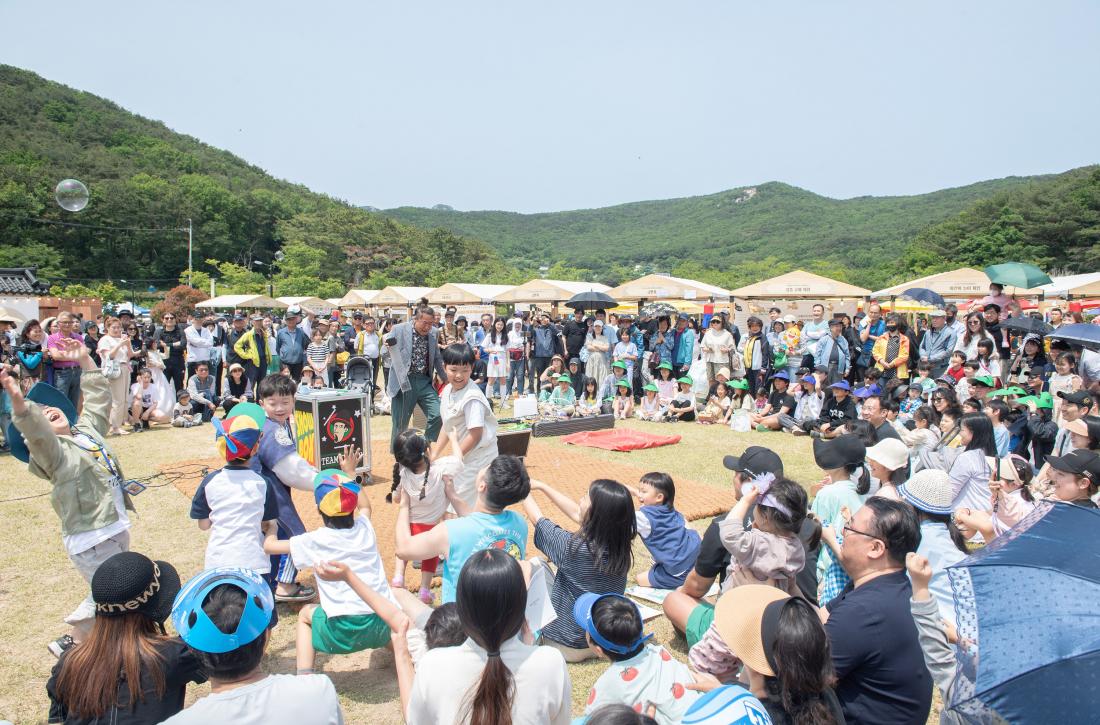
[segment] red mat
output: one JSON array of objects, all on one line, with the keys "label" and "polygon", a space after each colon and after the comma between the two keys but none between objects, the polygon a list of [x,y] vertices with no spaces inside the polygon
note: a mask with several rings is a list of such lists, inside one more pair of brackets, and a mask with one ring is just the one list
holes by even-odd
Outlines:
[{"label": "red mat", "polygon": [[568,435],[560,439],[566,443],[570,444],[616,451],[626,451],[652,448],[679,443],[681,436],[675,435],[662,436],[628,428],[620,428],[610,430],[584,431]]}]

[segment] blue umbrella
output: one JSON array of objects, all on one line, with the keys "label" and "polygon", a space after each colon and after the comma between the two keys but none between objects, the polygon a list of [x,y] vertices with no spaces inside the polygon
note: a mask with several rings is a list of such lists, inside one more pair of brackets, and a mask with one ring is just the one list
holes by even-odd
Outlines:
[{"label": "blue umbrella", "polygon": [[929,288],[911,288],[904,291],[899,296],[930,305],[942,308],[945,304],[944,298],[939,294]]},{"label": "blue umbrella", "polygon": [[1100,325],[1089,323],[1077,323],[1069,325],[1064,325],[1049,333],[1047,337],[1053,339],[1058,339],[1096,351],[1100,351]]},{"label": "blue umbrella", "polygon": [[1011,530],[948,570],[955,598],[960,643],[958,669],[948,697],[948,706],[971,722],[1046,723],[1093,723],[1100,706],[1100,549],[1100,511],[1046,500]]}]

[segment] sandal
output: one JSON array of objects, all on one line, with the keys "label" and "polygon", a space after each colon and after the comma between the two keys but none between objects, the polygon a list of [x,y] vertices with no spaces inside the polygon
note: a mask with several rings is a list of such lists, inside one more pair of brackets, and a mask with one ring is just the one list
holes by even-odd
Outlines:
[{"label": "sandal", "polygon": [[275,593],[275,600],[278,602],[304,602],[312,600],[316,595],[316,590],[312,587],[305,585],[299,585],[296,591],[292,594],[283,594]]}]

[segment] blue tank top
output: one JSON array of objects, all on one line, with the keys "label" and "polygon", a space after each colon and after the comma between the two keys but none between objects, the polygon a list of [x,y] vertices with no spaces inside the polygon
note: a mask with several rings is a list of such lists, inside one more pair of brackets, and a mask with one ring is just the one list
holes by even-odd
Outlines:
[{"label": "blue tank top", "polygon": [[684,573],[695,563],[701,543],[701,537],[697,531],[687,528],[682,513],[662,505],[642,506],[640,510],[651,523],[651,534],[643,540],[655,561],[661,563],[670,574],[677,575]]},{"label": "blue tank top", "polygon": [[455,601],[456,584],[463,565],[473,553],[490,548],[502,549],[518,560],[524,559],[528,528],[525,518],[513,511],[506,510],[498,514],[478,513],[446,521],[449,546],[442,573],[442,604]]}]

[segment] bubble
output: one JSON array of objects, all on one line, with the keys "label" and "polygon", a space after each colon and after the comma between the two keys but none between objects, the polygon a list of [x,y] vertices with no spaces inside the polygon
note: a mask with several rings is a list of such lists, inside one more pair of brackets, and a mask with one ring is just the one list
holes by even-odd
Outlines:
[{"label": "bubble", "polygon": [[89,190],[81,181],[74,179],[65,179],[58,184],[55,189],[55,199],[62,208],[72,212],[77,212],[85,208],[89,200]]}]

